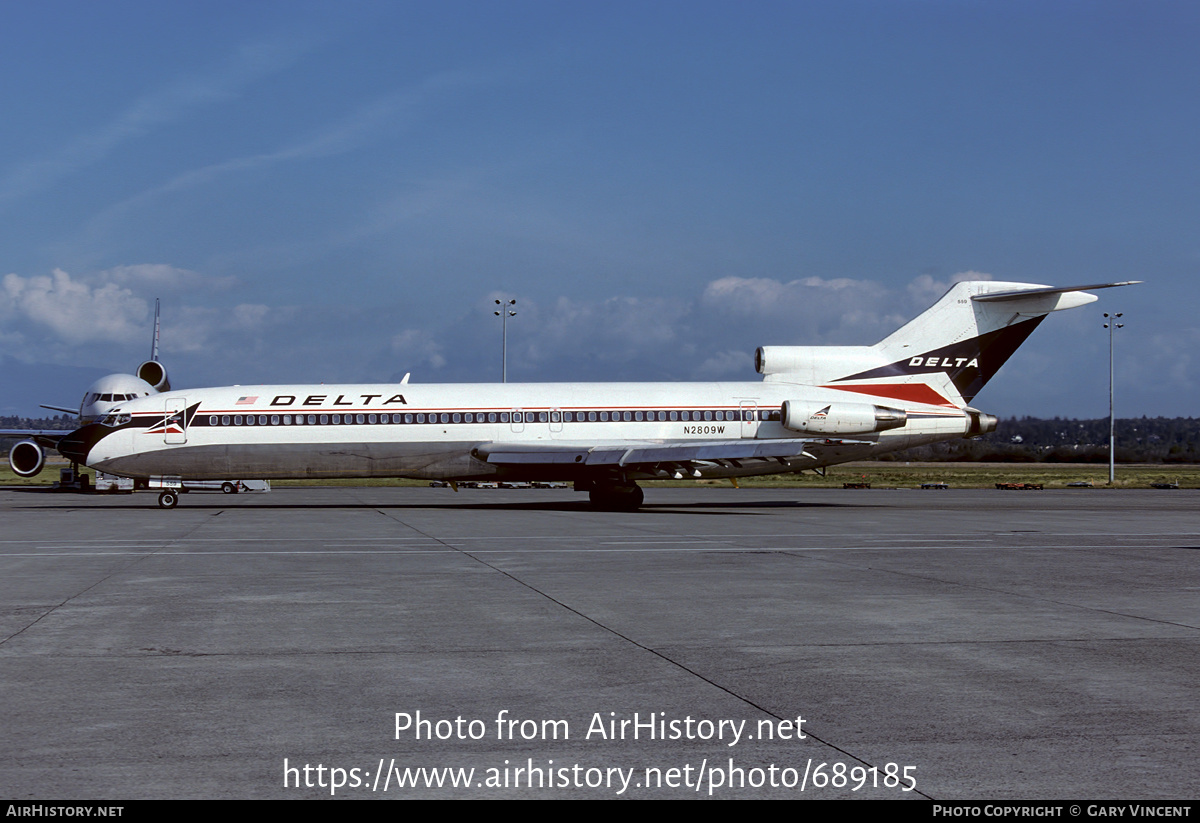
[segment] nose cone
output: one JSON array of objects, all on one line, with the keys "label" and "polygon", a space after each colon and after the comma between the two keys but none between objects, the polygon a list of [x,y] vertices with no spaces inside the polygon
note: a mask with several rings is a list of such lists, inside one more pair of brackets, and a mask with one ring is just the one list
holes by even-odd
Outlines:
[{"label": "nose cone", "polygon": [[104,435],[111,430],[97,424],[89,424],[74,431],[60,440],[57,446],[59,453],[64,457],[74,463],[86,465],[88,456],[92,448]]}]

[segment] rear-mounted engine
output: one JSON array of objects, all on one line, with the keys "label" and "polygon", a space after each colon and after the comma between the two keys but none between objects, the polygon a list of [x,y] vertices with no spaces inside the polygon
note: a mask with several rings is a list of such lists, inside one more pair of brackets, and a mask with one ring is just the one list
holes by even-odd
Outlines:
[{"label": "rear-mounted engine", "polygon": [[907,420],[907,413],[903,410],[870,404],[848,403],[823,404],[819,402],[788,400],[782,404],[781,422],[785,428],[802,433],[847,435],[873,433],[903,427]]}]

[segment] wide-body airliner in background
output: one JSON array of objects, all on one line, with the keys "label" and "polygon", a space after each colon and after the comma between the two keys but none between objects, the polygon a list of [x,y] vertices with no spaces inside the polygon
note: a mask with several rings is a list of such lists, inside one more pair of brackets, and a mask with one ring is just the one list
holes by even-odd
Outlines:
[{"label": "wide-body airliner in background", "polygon": [[[85,392],[78,408],[41,404],[41,408],[77,415],[78,424],[82,426],[102,419],[112,410],[131,400],[169,391],[170,385],[165,366],[159,361],[160,305],[156,298],[151,354],[150,359],[140,364],[134,374],[109,374],[95,381]],[[10,469],[20,477],[33,477],[40,473],[45,463],[45,449],[54,448],[68,432],[63,430],[40,430],[0,429],[0,436],[25,437],[9,450]]]},{"label": "wide-body airliner in background", "polygon": [[229,477],[284,478],[399,477],[445,480],[571,480],[600,509],[630,510],[644,502],[638,481],[669,478],[734,478],[817,468],[943,440],[976,436],[994,430],[997,419],[970,406],[974,397],[1048,313],[1084,305],[1098,299],[1082,290],[1128,285],[1113,283],[1062,288],[1011,282],[958,282],[932,307],[874,346],[766,346],[756,352],[756,366],[763,379],[756,382],[287,385],[238,386],[167,392],[124,402],[101,421],[83,426],[59,442],[59,451],[70,460],[112,474],[148,478],[164,488],[158,503],[169,509],[179,500],[172,488],[185,481]]}]

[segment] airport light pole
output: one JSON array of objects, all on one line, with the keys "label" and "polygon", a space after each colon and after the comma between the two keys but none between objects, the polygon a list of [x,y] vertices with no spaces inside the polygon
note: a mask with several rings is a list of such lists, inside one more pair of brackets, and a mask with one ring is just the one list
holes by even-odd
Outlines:
[{"label": "airport light pole", "polygon": [[502,382],[507,383],[506,356],[506,324],[508,317],[516,315],[516,311],[511,308],[517,304],[514,298],[504,302],[499,299],[495,299],[495,304],[500,308],[494,312],[494,315],[502,317]]},{"label": "airport light pole", "polygon": [[1114,355],[1114,334],[1116,329],[1123,328],[1124,324],[1116,322],[1117,318],[1123,317],[1123,313],[1117,313],[1111,316],[1105,312],[1103,316],[1107,321],[1103,327],[1109,330],[1109,407],[1110,429],[1109,458],[1109,476],[1108,485],[1113,485],[1115,481],[1115,424],[1113,399],[1114,389],[1114,372],[1113,367]]}]

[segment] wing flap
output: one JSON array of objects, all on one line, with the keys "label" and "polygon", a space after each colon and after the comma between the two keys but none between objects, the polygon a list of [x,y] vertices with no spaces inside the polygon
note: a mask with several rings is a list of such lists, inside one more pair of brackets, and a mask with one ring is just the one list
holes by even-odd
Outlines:
[{"label": "wing flap", "polygon": [[476,455],[490,463],[500,465],[585,465],[591,467],[627,467],[635,465],[760,458],[790,458],[803,456],[810,447],[830,445],[872,445],[871,441],[832,440],[806,438],[802,439],[693,441],[631,442],[589,445],[575,443],[531,444],[485,443],[475,449]]}]

